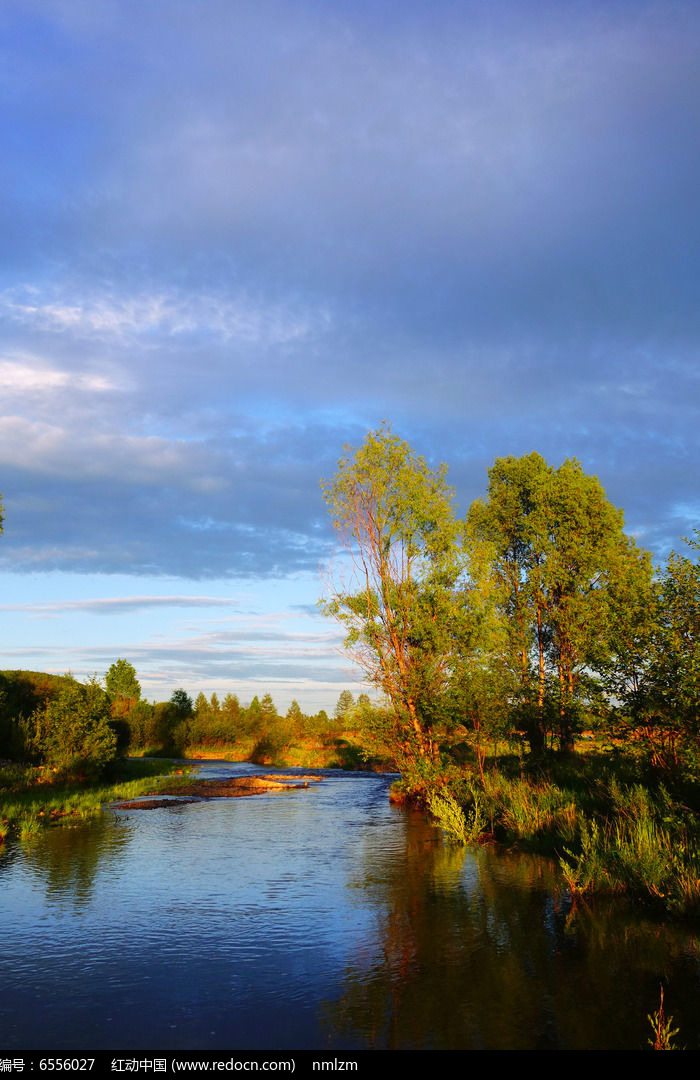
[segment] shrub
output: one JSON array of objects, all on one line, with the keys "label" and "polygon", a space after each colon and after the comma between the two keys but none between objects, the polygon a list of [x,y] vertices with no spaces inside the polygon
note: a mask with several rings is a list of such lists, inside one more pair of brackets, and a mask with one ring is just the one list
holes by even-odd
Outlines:
[{"label": "shrub", "polygon": [[109,704],[106,695],[95,681],[83,685],[71,679],[59,692],[55,699],[33,714],[33,742],[35,748],[48,766],[67,776],[96,775],[115,756],[117,741],[116,735],[110,724]]},{"label": "shrub", "polygon": [[467,815],[462,807],[448,789],[429,792],[426,799],[428,809],[448,839],[458,843],[463,844],[477,841],[485,829],[485,822],[477,791],[472,788],[472,808]]}]

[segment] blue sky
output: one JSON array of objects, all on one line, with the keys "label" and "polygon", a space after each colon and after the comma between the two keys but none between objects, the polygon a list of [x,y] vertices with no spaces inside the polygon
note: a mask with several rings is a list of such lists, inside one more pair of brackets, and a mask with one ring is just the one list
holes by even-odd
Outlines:
[{"label": "blue sky", "polygon": [[148,697],[167,698],[175,687],[250,696],[269,690],[281,709],[295,696],[305,709],[329,708],[354,677],[338,634],[315,610],[334,545],[318,481],[332,474],[345,442],[355,445],[384,419],[432,463],[447,462],[462,513],[484,491],[494,458],[538,450],[553,466],[572,455],[599,478],[639,542],[661,557],[699,524],[700,278],[700,6],[694,2],[376,2],[301,0],[6,0],[0,11],[0,107],[2,114],[0,310],[0,482],[6,518],[0,545],[1,666],[91,674],[121,656],[132,660]]}]

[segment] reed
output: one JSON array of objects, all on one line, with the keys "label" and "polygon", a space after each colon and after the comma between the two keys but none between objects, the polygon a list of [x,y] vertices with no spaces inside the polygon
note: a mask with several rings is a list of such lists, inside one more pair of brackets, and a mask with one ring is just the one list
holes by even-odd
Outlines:
[{"label": "reed", "polygon": [[681,1048],[674,1045],[674,1040],[680,1030],[673,1027],[673,1017],[664,1015],[664,994],[663,985],[660,985],[660,1002],[658,1010],[652,1015],[648,1014],[648,1020],[651,1025],[653,1037],[648,1039],[648,1044],[655,1050],[675,1050]]}]

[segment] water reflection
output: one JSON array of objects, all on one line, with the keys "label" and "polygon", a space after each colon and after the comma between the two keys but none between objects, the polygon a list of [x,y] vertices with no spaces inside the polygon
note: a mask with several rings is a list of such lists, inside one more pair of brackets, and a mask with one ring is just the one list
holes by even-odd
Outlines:
[{"label": "water reflection", "polygon": [[649,1033],[647,1015],[656,1006],[660,981],[673,986],[674,1017],[697,1040],[698,941],[682,930],[638,919],[619,904],[571,910],[554,863],[536,857],[499,855],[487,850],[469,851],[436,843],[431,829],[415,821],[407,828],[404,859],[386,858],[378,865],[377,852],[372,850],[359,891],[376,915],[373,944],[348,964],[344,993],[324,1008],[327,1026],[354,1040],[364,1037],[372,1048],[507,1049],[643,1049]]},{"label": "water reflection", "polygon": [[111,863],[119,858],[133,833],[133,827],[125,820],[116,820],[106,813],[97,818],[73,825],[42,831],[22,844],[25,870],[44,886],[47,900],[54,903],[71,903],[77,908],[87,905],[92,896],[96,876],[100,862]]},{"label": "water reflection", "polygon": [[[570,909],[554,864],[543,859],[449,847],[423,818],[388,805],[386,777],[328,774],[323,783],[301,792],[113,814],[73,829],[52,829],[0,859],[4,944],[0,957],[0,1028],[6,1053],[30,1050],[54,1055],[100,1049],[123,1053],[259,1053],[374,1048],[644,1048],[648,1034],[646,1016],[656,1008],[661,978],[685,1045],[697,1049],[700,982],[697,939],[683,929],[656,925],[616,906]],[[207,773],[237,774],[253,767],[207,764]]]}]

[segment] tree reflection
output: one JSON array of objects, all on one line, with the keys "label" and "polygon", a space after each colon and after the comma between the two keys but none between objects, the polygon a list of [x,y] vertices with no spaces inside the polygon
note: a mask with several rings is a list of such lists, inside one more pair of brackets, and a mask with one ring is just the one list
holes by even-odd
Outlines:
[{"label": "tree reflection", "polygon": [[101,863],[113,861],[129,842],[131,832],[128,822],[122,819],[115,820],[112,815],[103,814],[84,823],[42,830],[37,836],[21,845],[26,868],[44,884],[48,901],[61,902],[71,900],[76,907],[82,907],[90,901],[97,872]]},{"label": "tree reflection", "polygon": [[403,851],[382,853],[375,845],[368,849],[357,892],[375,913],[374,935],[347,969],[343,996],[324,1007],[324,1022],[332,1038],[376,1049],[644,1049],[648,1013],[658,997],[658,980],[673,980],[676,998],[682,999],[684,980],[697,979],[697,951],[680,928],[654,925],[613,904],[591,913],[572,913],[555,864],[541,858],[448,846],[417,815],[407,815]]}]

